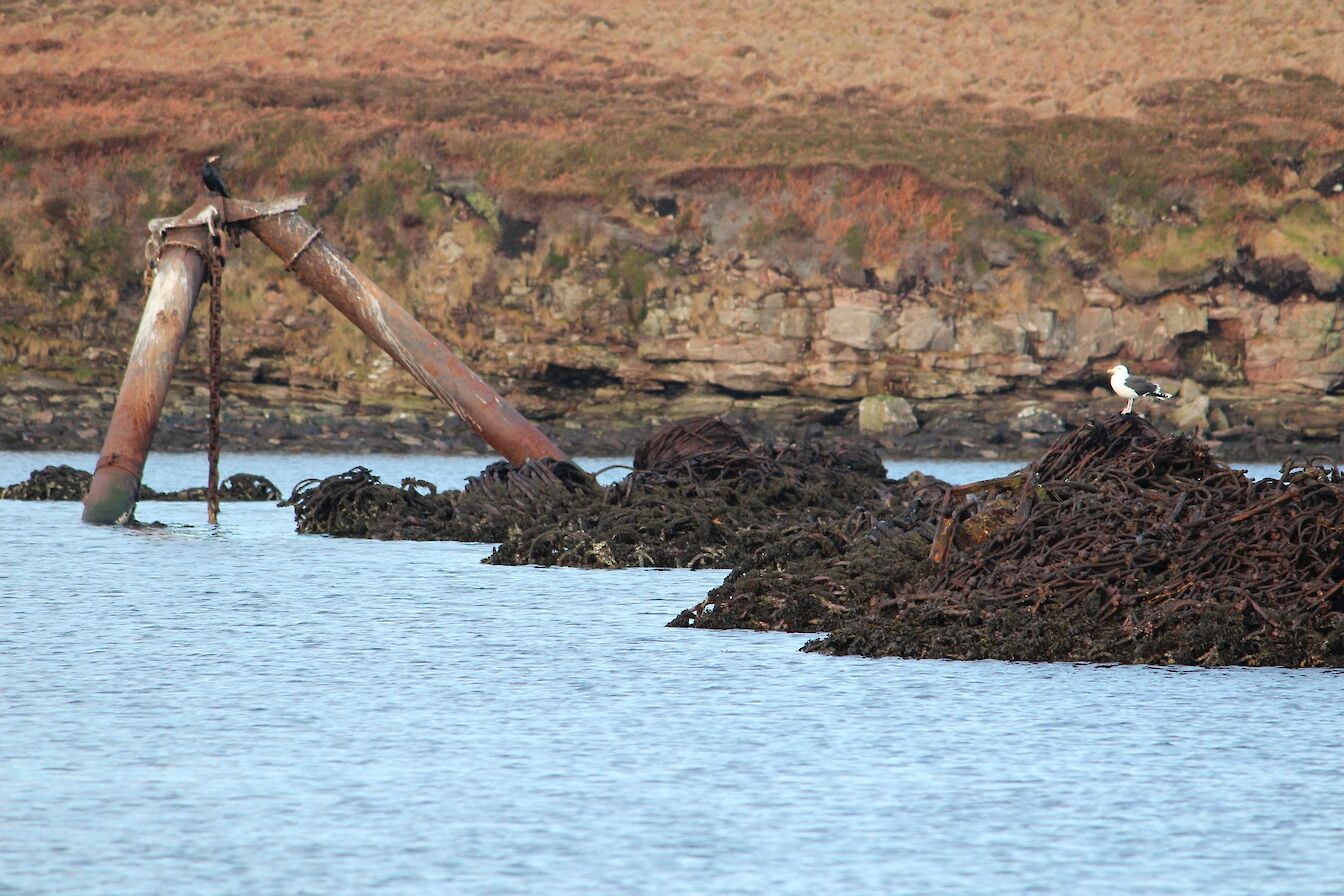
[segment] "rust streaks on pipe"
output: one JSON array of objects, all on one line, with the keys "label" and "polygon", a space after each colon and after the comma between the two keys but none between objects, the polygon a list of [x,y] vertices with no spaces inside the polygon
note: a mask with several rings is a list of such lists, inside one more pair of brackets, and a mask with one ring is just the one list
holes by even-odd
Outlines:
[{"label": "rust streaks on pipe", "polygon": [[173,239],[163,247],[151,289],[148,294],[116,404],[84,506],[83,521],[107,525],[128,519],[134,510],[144,466],[205,271],[208,232],[205,226],[173,229]]},{"label": "rust streaks on pipe", "polygon": [[519,465],[527,459],[549,457],[566,461],[569,457],[493,390],[446,347],[339,252],[297,212],[287,211],[249,219],[242,223],[293,269],[301,281],[321,294],[394,359],[446,404],[489,444],[511,462]]}]

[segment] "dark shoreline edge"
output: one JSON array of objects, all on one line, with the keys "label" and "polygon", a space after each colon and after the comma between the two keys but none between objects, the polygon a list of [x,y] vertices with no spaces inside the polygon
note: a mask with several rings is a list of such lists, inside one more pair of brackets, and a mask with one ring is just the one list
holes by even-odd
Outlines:
[{"label": "dark shoreline edge", "polygon": [[[484,442],[431,397],[412,394],[345,399],[335,392],[225,383],[221,437],[223,452],[440,454],[497,456]],[[792,396],[733,396],[709,392],[662,399],[633,394],[604,404],[581,392],[558,399],[515,390],[506,396],[571,456],[629,457],[655,430],[671,421],[707,415],[719,415],[757,441],[789,441],[804,433],[860,436],[858,403]],[[866,432],[884,459],[1023,460],[1038,456],[1059,434],[1097,416],[1115,412],[1116,398],[1097,391],[1057,390],[910,401],[917,431]],[[1196,432],[1221,458],[1233,462],[1274,464],[1317,456],[1344,459],[1344,408],[1336,407],[1338,398],[1303,396],[1233,397],[1218,402],[1233,422],[1225,431]],[[81,385],[48,376],[30,374],[0,385],[0,450],[99,452],[117,392],[109,384]],[[154,451],[203,452],[206,444],[205,386],[185,379],[174,383],[155,434]],[[1164,432],[1183,429],[1163,417],[1178,403],[1142,406],[1139,410]]]}]

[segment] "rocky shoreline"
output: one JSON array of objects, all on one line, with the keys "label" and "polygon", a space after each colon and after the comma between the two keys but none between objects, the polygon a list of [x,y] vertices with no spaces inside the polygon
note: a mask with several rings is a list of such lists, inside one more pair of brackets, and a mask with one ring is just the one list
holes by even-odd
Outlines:
[{"label": "rocky shoreline", "polygon": [[[1285,200],[1273,227],[1239,245],[1237,269],[1202,244],[1190,259],[1173,249],[1146,266],[1117,264],[1111,271],[1079,264],[1061,243],[1042,261],[1022,246],[988,239],[985,269],[962,266],[903,279],[895,269],[826,267],[818,246],[785,240],[736,251],[745,235],[721,230],[752,210],[716,181],[664,197],[705,206],[699,230],[689,236],[651,204],[643,230],[595,217],[583,203],[516,206],[527,246],[514,248],[491,223],[503,212],[463,186],[445,186],[431,198],[441,218],[413,267],[383,280],[414,314],[570,454],[625,455],[667,421],[717,414],[765,438],[811,426],[868,434],[889,457],[1025,458],[1063,431],[1116,408],[1101,371],[1120,360],[1162,383],[1177,399],[1140,409],[1161,428],[1203,437],[1228,460],[1276,462],[1292,457],[1342,454],[1344,327],[1336,256],[1284,250],[1285,234],[1322,239],[1344,220],[1344,205],[1331,196]],[[253,451],[490,453],[482,443],[319,298],[283,274],[248,259],[246,249],[224,285],[224,449]],[[98,450],[141,304],[126,296],[102,325],[90,316],[48,341],[41,326],[10,328],[0,365],[0,449]],[[196,326],[183,349],[155,444],[159,450],[198,450],[205,445],[204,326]],[[1043,223],[1016,213],[1002,223],[1023,239]],[[1279,282],[1268,273],[1290,270],[1302,275]],[[860,175],[830,172],[837,185]],[[1312,229],[1296,219],[1310,208]]]},{"label": "rocky shoreline", "polygon": [[[688,392],[670,399],[634,394],[599,402],[578,393],[563,401],[538,402],[535,395],[505,393],[563,448],[575,456],[628,456],[657,428],[672,420],[718,414],[759,439],[783,438],[804,430],[868,435],[887,458],[1018,459],[1032,456],[1061,433],[1114,410],[1119,400],[1098,386],[1089,392],[1054,390],[911,401],[892,396],[836,401],[775,396],[736,396],[712,392]],[[368,401],[344,400],[329,391],[229,382],[223,388],[222,450],[228,452],[389,453],[493,454],[483,442],[430,396],[400,395]],[[1272,463],[1315,456],[1344,457],[1339,421],[1344,420],[1344,399],[1337,396],[1251,396],[1233,389],[1203,391],[1186,384],[1187,393],[1166,404],[1141,409],[1160,429],[1201,434],[1218,455],[1232,461]],[[28,374],[0,383],[0,450],[98,452],[115,402],[115,384],[82,385],[52,376]],[[154,440],[155,451],[204,451],[206,435],[206,387],[184,379],[173,385]],[[1222,425],[1210,429],[1209,416]]]}]

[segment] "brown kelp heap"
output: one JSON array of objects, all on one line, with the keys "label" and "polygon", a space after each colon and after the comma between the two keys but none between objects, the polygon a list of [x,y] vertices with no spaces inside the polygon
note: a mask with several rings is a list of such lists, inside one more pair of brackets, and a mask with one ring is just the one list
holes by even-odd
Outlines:
[{"label": "brown kelp heap", "polygon": [[603,568],[642,566],[702,568],[732,566],[775,537],[781,528],[842,520],[860,506],[886,514],[905,509],[916,485],[888,480],[879,457],[870,446],[850,441],[801,437],[786,444],[751,447],[739,431],[718,418],[699,418],[664,427],[637,451],[634,470],[620,482],[601,487],[574,465],[555,461],[531,461],[516,469],[501,461],[470,480],[462,491],[441,492],[427,483],[407,479],[400,488],[384,484],[362,467],[326,480],[301,483],[291,497],[300,531],[361,537],[501,541],[488,562]]},{"label": "brown kelp heap", "polygon": [[492,555],[489,562],[598,567],[650,566],[703,568],[736,566],[760,547],[776,539],[783,528],[842,519],[861,506],[886,514],[905,507],[915,485],[887,480],[882,462],[870,445],[845,440],[799,439],[782,445],[751,448],[726,423],[712,421],[722,428],[711,441],[703,431],[688,437],[682,424],[659,432],[636,454],[636,469],[622,481],[602,489],[598,499],[560,515],[544,514],[506,539]]},{"label": "brown kelp heap", "polygon": [[[914,474],[905,481],[914,493],[904,512],[887,518],[861,507],[848,515],[781,526],[755,548],[704,601],[678,615],[669,625],[674,627],[729,628],[807,632],[832,630],[868,609],[870,595],[889,593],[930,572],[928,558],[933,531],[930,502],[921,497],[919,474]],[[928,483],[928,490],[936,493],[943,483]]]},{"label": "brown kelp heap", "polygon": [[478,475],[470,478],[463,490],[440,492],[435,483],[413,478],[403,479],[400,488],[386,483],[362,466],[326,479],[311,479],[298,483],[283,506],[293,506],[299,533],[394,540],[500,541],[548,508],[550,513],[563,514],[568,507],[592,501],[599,488],[591,476],[573,463],[541,458],[515,467],[506,461],[493,462]]},{"label": "brown kelp heap", "polygon": [[0,487],[0,499],[32,501],[81,501],[87,493],[93,474],[68,465],[49,465],[31,472],[27,481]]},{"label": "brown kelp heap", "polygon": [[1137,416],[1116,416],[1086,425],[1058,440],[1042,459],[947,511],[944,521],[955,534],[947,558],[919,583],[872,591],[868,613],[845,622],[808,649],[835,654],[948,658],[1218,665],[1344,666],[1344,475],[1335,465],[1317,461],[1285,467],[1282,477],[1254,482],[1210,456],[1207,446],[1184,435],[1164,436]]},{"label": "brown kelp heap", "polygon": [[[40,469],[32,471],[28,480],[7,486],[0,486],[0,499],[35,501],[82,501],[87,493],[94,474],[68,465],[49,465]],[[239,473],[228,477],[219,484],[220,500],[233,501],[277,501],[282,497],[279,489],[266,478],[255,474]],[[147,485],[141,484],[137,500],[178,501],[205,501],[207,491],[206,487],[192,487],[170,492],[159,492]]]}]

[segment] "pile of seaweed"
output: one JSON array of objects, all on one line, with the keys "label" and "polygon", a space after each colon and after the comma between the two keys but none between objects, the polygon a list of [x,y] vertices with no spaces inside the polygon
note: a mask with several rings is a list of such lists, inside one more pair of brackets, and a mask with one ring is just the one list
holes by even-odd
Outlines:
[{"label": "pile of seaweed", "polygon": [[[219,485],[218,494],[221,501],[264,501],[279,502],[282,496],[280,490],[267,478],[256,474],[238,473],[225,478]],[[207,488],[203,486],[191,487],[171,492],[159,492],[142,484],[138,496],[138,500],[175,501],[205,501],[207,497]]]},{"label": "pile of seaweed", "polygon": [[68,465],[49,465],[40,469],[32,471],[28,480],[0,488],[0,499],[35,501],[77,501],[83,499],[92,480],[92,474]]},{"label": "pile of seaweed", "polygon": [[796,632],[830,631],[868,610],[871,595],[889,593],[928,574],[932,568],[928,560],[933,532],[932,510],[938,505],[923,496],[946,487],[937,481],[921,483],[914,473],[909,481],[913,494],[903,512],[882,514],[861,508],[844,517],[807,521],[779,527],[732,570],[722,585],[712,590],[704,601],[678,615],[669,626],[720,629],[742,628]]},{"label": "pile of seaweed", "polygon": [[636,452],[633,471],[620,482],[602,486],[573,464],[554,460],[530,461],[516,468],[505,462],[494,463],[459,491],[442,492],[430,483],[408,478],[399,487],[384,483],[361,467],[338,476],[299,483],[290,498],[300,532],[392,539],[440,539],[499,542],[488,563],[607,568],[636,566],[705,568],[734,566],[791,527],[838,524],[860,509],[886,517],[903,513],[923,480],[891,481],[871,444],[807,433],[782,445],[749,446],[739,429],[711,416],[672,424],[658,431]]},{"label": "pile of seaweed", "polygon": [[[28,480],[7,486],[0,486],[0,499],[32,501],[82,501],[87,493],[93,478],[93,474],[68,465],[49,465],[30,473]],[[220,483],[219,494],[221,500],[234,501],[277,501],[282,497],[279,489],[266,478],[255,474],[239,473],[228,477]],[[142,483],[137,500],[180,501],[205,501],[207,491],[205,487],[192,487],[170,492],[159,492]]]},{"label": "pile of seaweed", "polygon": [[949,489],[933,554],[947,557],[918,583],[872,588],[869,612],[846,620],[809,649],[834,654],[947,658],[1217,665],[1344,666],[1344,473],[1323,458],[1284,466],[1281,478],[1255,481],[1211,457],[1207,446],[1184,435],[1164,436],[1136,415],[1118,415],[1084,426],[1058,440],[1041,460],[984,488]]},{"label": "pile of seaweed", "polygon": [[492,463],[476,476],[470,477],[462,491],[440,491],[434,483],[416,478],[404,478],[399,487],[386,483],[362,465],[339,475],[299,482],[282,506],[293,506],[299,533],[393,540],[501,541],[541,513],[562,514],[569,508],[592,501],[600,490],[593,477],[571,462],[549,459],[530,460],[517,467],[505,461]]}]

